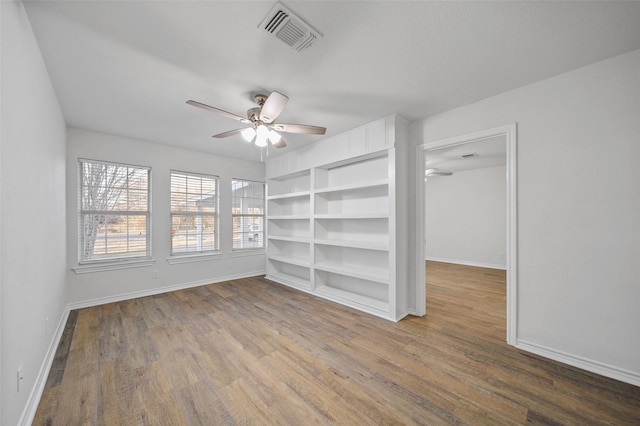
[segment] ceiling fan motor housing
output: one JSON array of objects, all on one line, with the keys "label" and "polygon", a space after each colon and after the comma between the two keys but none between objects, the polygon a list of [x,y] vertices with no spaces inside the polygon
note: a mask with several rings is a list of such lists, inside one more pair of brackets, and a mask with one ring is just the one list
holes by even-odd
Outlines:
[{"label": "ceiling fan motor housing", "polygon": [[250,108],[247,112],[247,116],[250,121],[253,122],[259,121],[259,119],[262,107],[253,107],[255,108]]},{"label": "ceiling fan motor housing", "polygon": [[254,97],[255,102],[262,107],[269,96],[262,94],[256,94]]}]

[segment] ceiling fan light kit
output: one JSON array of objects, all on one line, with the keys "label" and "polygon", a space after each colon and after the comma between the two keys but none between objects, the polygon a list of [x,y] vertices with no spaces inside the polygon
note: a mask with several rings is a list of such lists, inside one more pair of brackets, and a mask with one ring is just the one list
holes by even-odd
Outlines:
[{"label": "ceiling fan light kit", "polygon": [[266,147],[269,141],[276,148],[286,148],[286,143],[278,131],[290,133],[323,135],[327,132],[325,127],[296,124],[273,123],[285,108],[289,98],[281,93],[274,91],[268,96],[261,94],[255,95],[254,100],[260,106],[251,108],[247,112],[247,118],[192,100],[187,100],[187,104],[251,125],[250,127],[228,131],[214,135],[213,138],[223,138],[240,134],[248,142],[254,142],[257,147]]},{"label": "ceiling fan light kit", "polygon": [[273,129],[269,131],[268,136],[270,142],[275,145],[278,142],[282,139],[280,134],[275,131]]},{"label": "ceiling fan light kit", "polygon": [[255,142],[256,146],[263,147],[267,145],[267,140],[269,137],[269,129],[263,124],[261,124],[257,126],[256,133],[256,137]]},{"label": "ceiling fan light kit", "polygon": [[245,129],[240,132],[243,138],[248,142],[252,142],[254,137],[256,136],[256,131],[251,127]]}]

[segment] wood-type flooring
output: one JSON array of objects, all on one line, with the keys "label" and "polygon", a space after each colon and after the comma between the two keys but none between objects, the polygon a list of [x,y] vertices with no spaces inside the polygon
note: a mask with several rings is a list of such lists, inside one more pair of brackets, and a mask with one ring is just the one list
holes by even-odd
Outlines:
[{"label": "wood-type flooring", "polygon": [[34,425],[270,425],[340,424],[345,425],[430,425],[453,424],[488,425],[514,424],[575,425],[640,425],[640,388],[522,352],[505,344],[505,271],[429,262],[427,266],[427,316],[409,317],[395,324],[269,281],[261,277],[236,280],[77,310],[71,313],[34,420]]}]

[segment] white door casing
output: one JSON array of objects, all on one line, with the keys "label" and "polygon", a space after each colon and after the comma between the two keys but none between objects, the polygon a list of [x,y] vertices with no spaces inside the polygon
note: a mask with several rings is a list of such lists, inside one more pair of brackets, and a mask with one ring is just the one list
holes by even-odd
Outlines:
[{"label": "white door casing", "polygon": [[517,124],[511,124],[423,144],[416,147],[417,174],[416,199],[416,235],[423,236],[416,239],[415,255],[416,275],[416,315],[422,316],[426,314],[426,303],[425,270],[424,266],[425,252],[425,185],[424,179],[426,155],[432,151],[443,148],[470,143],[490,138],[503,136],[506,140],[506,224],[507,228],[506,255],[507,274],[506,279],[507,311],[507,333],[506,340],[508,344],[515,345],[517,340],[517,198],[516,150],[517,134]]}]

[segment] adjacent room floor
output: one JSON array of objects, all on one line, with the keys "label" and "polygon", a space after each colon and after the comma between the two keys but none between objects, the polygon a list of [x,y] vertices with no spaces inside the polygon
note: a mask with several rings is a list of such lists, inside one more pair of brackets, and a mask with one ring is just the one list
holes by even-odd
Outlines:
[{"label": "adjacent room floor", "polygon": [[521,352],[505,344],[505,271],[428,262],[427,317],[409,317],[395,324],[288,288],[261,278],[243,279],[72,311],[33,424],[37,425],[105,425],[322,424],[577,424],[640,424],[640,388]]}]

